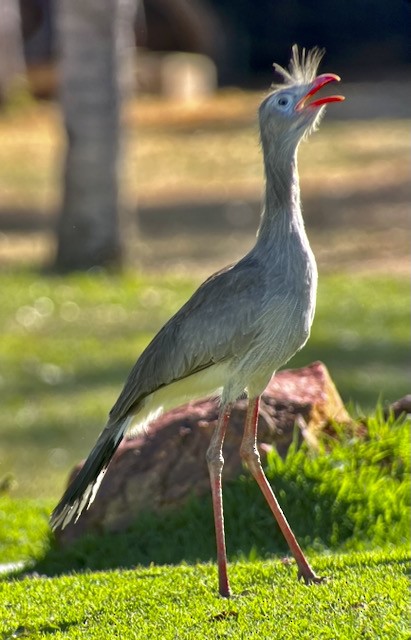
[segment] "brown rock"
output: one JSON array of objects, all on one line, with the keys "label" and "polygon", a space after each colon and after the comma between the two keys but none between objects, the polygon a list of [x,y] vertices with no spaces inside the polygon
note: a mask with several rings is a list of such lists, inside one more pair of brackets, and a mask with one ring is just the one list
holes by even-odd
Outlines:
[{"label": "brown rock", "polygon": [[397,419],[402,416],[411,416],[411,394],[408,394],[390,405],[388,410],[385,411],[385,417],[387,420],[391,413],[395,419]]},{"label": "brown rock", "polygon": [[[95,532],[104,530],[119,531],[131,524],[142,509],[156,511],[180,504],[191,494],[201,495],[209,492],[209,481],[206,460],[206,452],[218,415],[218,404],[216,400],[204,399],[178,408],[166,413],[150,425],[147,431],[137,437],[123,441],[113,459],[94,502],[88,511],[82,514],[78,522],[57,533],[58,540],[64,544],[79,537],[86,532]],[[296,425],[298,429],[298,440],[306,439],[310,446],[316,446],[318,432],[334,422],[350,424],[351,420],[325,366],[319,361],[301,369],[280,371],[272,378],[263,395],[260,407],[258,441],[262,458],[274,445],[284,457],[293,439]],[[242,472],[242,464],[239,453],[247,404],[247,400],[239,400],[233,408],[224,447],[224,480],[232,479]],[[72,472],[71,477],[76,474],[80,466]]]}]

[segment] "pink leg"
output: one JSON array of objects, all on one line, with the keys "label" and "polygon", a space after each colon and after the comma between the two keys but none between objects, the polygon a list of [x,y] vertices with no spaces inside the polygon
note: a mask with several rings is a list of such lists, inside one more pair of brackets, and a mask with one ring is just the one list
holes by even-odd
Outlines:
[{"label": "pink leg", "polygon": [[249,400],[244,434],[240,452],[242,457],[246,463],[258,484],[281,530],[298,565],[298,578],[303,578],[306,584],[322,582],[323,578],[318,577],[314,572],[304,555],[295,537],[293,532],[284,515],[272,489],[263,471],[261,464],[256,442],[259,408],[259,397]]},{"label": "pink leg", "polygon": [[230,597],[230,589],[227,572],[227,562],[225,540],[221,477],[224,461],[222,454],[222,448],[231,410],[231,405],[228,405],[221,410],[217,425],[206,454],[210,477],[214,516],[217,547],[217,555],[219,579],[219,592],[222,597]]}]

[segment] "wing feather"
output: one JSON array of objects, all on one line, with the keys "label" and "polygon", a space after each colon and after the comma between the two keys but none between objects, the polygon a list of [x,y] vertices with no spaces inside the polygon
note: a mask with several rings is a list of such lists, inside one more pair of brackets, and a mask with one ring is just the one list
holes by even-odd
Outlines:
[{"label": "wing feather", "polygon": [[120,395],[110,413],[110,417],[118,420],[126,415],[131,409],[135,410],[143,399],[161,387],[191,375],[216,363],[244,355],[258,332],[258,318],[260,317],[263,301],[257,297],[259,291],[263,292],[265,288],[261,284],[261,268],[258,261],[248,256],[235,265],[216,273],[203,283],[186,303],[161,329],[138,359],[131,371]]}]

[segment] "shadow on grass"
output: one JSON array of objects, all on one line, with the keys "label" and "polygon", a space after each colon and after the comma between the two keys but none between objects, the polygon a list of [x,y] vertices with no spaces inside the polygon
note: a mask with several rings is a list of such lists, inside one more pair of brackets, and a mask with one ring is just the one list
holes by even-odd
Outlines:
[{"label": "shadow on grass", "polygon": [[[119,533],[88,534],[65,548],[59,548],[53,539],[46,555],[30,568],[29,574],[52,576],[76,572],[134,568],[138,565],[143,566],[215,561],[216,556],[211,497],[207,496],[200,499],[192,497],[183,507],[158,514],[144,512],[129,530]],[[382,543],[374,537],[374,525],[377,520],[386,518],[384,499],[378,514],[368,501],[368,487],[361,494],[358,489],[355,500],[347,493],[346,498],[339,495],[340,481],[321,482],[319,475],[327,473],[322,466],[317,468],[318,474],[307,475],[300,464],[286,474],[277,473],[272,467],[267,473],[292,528],[304,550],[343,550],[347,542],[350,549],[364,549],[364,541],[372,548]],[[288,547],[255,482],[247,475],[227,484],[224,489],[224,498],[227,544],[229,560],[252,558],[266,558],[276,555],[289,555]],[[387,545],[399,540],[398,531],[404,538],[408,529],[407,515],[399,510],[397,516],[390,514],[392,531],[387,531]],[[28,571],[22,571],[9,577],[25,577]]]},{"label": "shadow on grass", "polygon": [[64,621],[60,623],[56,623],[52,625],[47,625],[32,627],[28,625],[20,626],[5,632],[2,636],[2,640],[12,640],[13,638],[28,637],[33,637],[34,633],[38,638],[37,634],[52,635],[62,632],[67,632],[71,627],[80,625],[85,620],[79,620],[77,621],[72,621],[68,622]]},{"label": "shadow on grass", "polygon": [[[215,561],[216,555],[212,507],[210,495],[200,499],[193,497],[179,509],[174,509],[158,514],[148,512],[140,514],[138,520],[126,531],[119,533],[88,534],[64,548],[60,548],[52,536],[49,550],[35,565],[30,567],[29,574],[53,576],[75,572],[133,568],[137,565],[148,566],[153,563],[159,565]],[[228,554],[231,560],[240,557],[261,557],[286,552],[287,547],[260,492],[251,478],[244,476],[224,487],[226,531]],[[305,523],[309,524],[307,518],[294,518],[289,519],[296,532],[303,540],[310,533]],[[9,579],[27,576],[27,569],[11,574]],[[304,499],[310,504],[310,491],[305,491]],[[331,531],[324,530],[324,539],[329,538]],[[316,538],[320,532],[317,526],[312,533]],[[279,478],[278,487],[281,492],[283,483]]]},{"label": "shadow on grass", "polygon": [[[261,209],[261,201],[259,197],[233,198],[231,202],[212,193],[205,197],[201,193],[188,202],[184,197],[178,202],[150,204],[139,203],[138,216],[136,210],[135,218],[144,239],[163,237],[168,238],[182,231],[193,235],[195,250],[210,252],[210,247],[204,247],[196,241],[195,236],[205,232],[213,234],[217,237],[223,232],[231,232],[255,234],[259,221]],[[401,182],[367,189],[353,187],[349,193],[343,196],[340,191],[334,193],[307,193],[304,197],[304,215],[310,229],[338,228],[387,228],[394,223],[407,230],[407,205],[409,197],[409,185],[406,179]],[[0,230],[6,233],[15,232],[30,234],[41,231],[54,231],[54,212],[14,206],[9,208],[0,207]],[[381,204],[391,208],[397,204],[404,204],[405,209],[391,211],[389,222],[378,213]],[[370,157],[375,159],[375,150],[358,159],[358,152],[352,159],[365,164]],[[236,208],[239,202],[243,206],[239,213]],[[361,210],[366,210],[366,215],[358,215]],[[233,215],[233,206],[238,215]]]}]

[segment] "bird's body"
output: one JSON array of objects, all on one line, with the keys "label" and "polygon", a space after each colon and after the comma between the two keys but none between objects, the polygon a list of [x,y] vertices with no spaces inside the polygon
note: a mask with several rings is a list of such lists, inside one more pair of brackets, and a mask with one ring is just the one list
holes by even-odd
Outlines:
[{"label": "bird's body", "polygon": [[[131,371],[123,389],[109,416],[108,422],[80,473],[67,490],[52,517],[53,526],[65,526],[91,504],[106,469],[117,447],[132,423],[142,424],[154,414],[194,399],[212,395],[221,396],[220,419],[207,456],[213,492],[220,575],[220,594],[228,595],[229,589],[224,567],[225,555],[221,494],[222,445],[230,409],[234,401],[245,391],[250,399],[250,415],[247,419],[242,452],[253,473],[253,461],[256,456],[255,435],[258,399],[274,372],[305,344],[309,336],[314,315],[317,283],[317,269],[304,227],[301,209],[296,155],[299,141],[308,128],[313,126],[320,110],[306,118],[297,114],[296,120],[302,130],[295,129],[291,142],[287,145],[280,137],[286,123],[280,120],[280,133],[273,125],[273,100],[279,95],[290,100],[291,86],[281,93],[277,91],[266,98],[260,107],[260,125],[266,177],[265,201],[256,243],[246,256],[233,265],[215,274],[205,281],[187,302],[163,327],[141,355]],[[298,67],[294,52],[294,80],[299,69],[301,76],[293,106],[294,110],[306,99],[318,62],[314,54]],[[314,576],[304,558],[299,563],[298,550],[292,548],[303,577]],[[320,86],[338,77],[329,75],[323,82]],[[261,487],[259,472],[257,464],[255,474]]]},{"label": "bird's body", "polygon": [[[283,252],[273,257],[270,250],[260,259],[256,246],[241,261],[209,278],[158,333],[137,361],[131,372],[124,388],[110,414],[111,418],[120,419],[131,412],[136,413],[139,420],[144,420],[147,414],[176,406],[176,402],[220,394],[223,405],[236,400],[245,390],[250,394],[263,391],[274,371],[288,360],[307,341],[314,314],[317,279],[315,260],[307,242],[303,249],[300,236],[288,234],[284,237],[288,251],[285,259]],[[304,269],[304,278],[297,282],[293,276],[298,261],[298,270]]]}]

